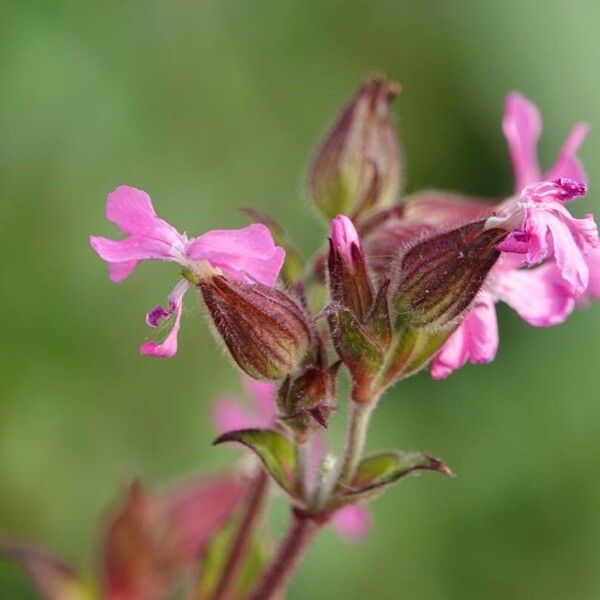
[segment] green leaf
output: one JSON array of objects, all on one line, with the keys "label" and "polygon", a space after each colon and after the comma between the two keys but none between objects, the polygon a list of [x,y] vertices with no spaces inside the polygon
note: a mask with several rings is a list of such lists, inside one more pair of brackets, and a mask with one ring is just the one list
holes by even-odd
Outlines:
[{"label": "green leaf", "polygon": [[377,496],[390,486],[411,474],[421,471],[435,471],[451,477],[453,473],[449,467],[439,460],[421,452],[409,452],[393,451],[377,454],[363,459],[357,468],[356,473],[351,482],[346,486],[338,488],[337,493],[328,506],[328,510],[336,509],[348,504],[353,504],[359,501],[368,500]]},{"label": "green leaf", "polygon": [[213,443],[217,445],[227,442],[239,442],[254,452],[260,459],[269,475],[273,478],[282,489],[295,499],[299,498],[295,477],[295,454],[294,447],[289,439],[277,431],[266,429],[248,429],[224,433]]},{"label": "green leaf", "polygon": [[200,572],[194,596],[194,600],[209,600],[215,592],[218,585],[230,551],[233,537],[237,529],[237,519],[231,520],[213,537],[203,553],[200,562]]},{"label": "green leaf", "polygon": [[245,559],[237,586],[238,588],[239,597],[245,598],[254,588],[258,581],[271,557],[272,553],[271,540],[264,537],[264,532],[258,532],[253,538],[249,549]]}]

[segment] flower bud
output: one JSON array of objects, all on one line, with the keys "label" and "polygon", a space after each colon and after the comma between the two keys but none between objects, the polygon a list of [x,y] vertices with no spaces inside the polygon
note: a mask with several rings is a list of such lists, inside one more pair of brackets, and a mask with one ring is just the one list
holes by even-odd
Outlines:
[{"label": "flower bud", "polygon": [[336,363],[333,368],[327,369],[316,367],[308,367],[298,376],[290,380],[281,388],[278,398],[279,418],[294,430],[300,434],[315,425],[326,428],[331,415],[335,410],[335,376],[340,363]]},{"label": "flower bud", "polygon": [[373,301],[373,293],[358,235],[350,219],[342,215],[338,215],[331,223],[330,248],[328,259],[329,284],[331,301],[337,305],[348,308],[362,321],[367,315],[371,308]]},{"label": "flower bud", "polygon": [[355,217],[375,206],[390,204],[394,199],[400,185],[400,150],[391,115],[391,103],[399,91],[399,84],[387,81],[381,74],[372,74],[346,104],[314,155],[308,174],[308,193],[318,210],[329,219],[340,213],[350,214]]},{"label": "flower bud", "polygon": [[238,282],[221,275],[216,275],[202,281],[198,284],[216,331],[224,342],[237,365],[252,378],[274,380],[283,378],[300,365],[309,349],[311,338],[310,328],[303,312],[293,299],[283,292],[258,283],[248,284]]},{"label": "flower bud", "polygon": [[433,330],[452,326],[469,306],[483,285],[488,274],[501,254],[495,246],[508,235],[506,230],[495,228],[485,230],[485,221],[478,221],[444,233],[440,233],[419,242],[392,261],[393,275],[390,291],[393,304],[398,314],[396,328],[407,326],[417,329],[426,328]]}]

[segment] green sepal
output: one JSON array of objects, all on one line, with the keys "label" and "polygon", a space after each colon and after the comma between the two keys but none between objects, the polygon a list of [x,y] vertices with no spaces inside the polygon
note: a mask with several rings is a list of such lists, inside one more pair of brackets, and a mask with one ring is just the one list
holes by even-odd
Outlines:
[{"label": "green sepal", "polygon": [[373,455],[362,460],[359,464],[351,482],[339,488],[327,507],[327,510],[334,510],[346,505],[372,499],[382,493],[389,487],[404,478],[419,471],[435,471],[448,476],[453,476],[452,470],[440,460],[422,452],[389,451]]},{"label": "green sepal", "polygon": [[413,375],[427,365],[454,331],[456,328],[433,331],[429,331],[407,327],[400,327],[396,334],[396,342],[386,358],[386,363],[375,385],[381,392],[394,383]]},{"label": "green sepal", "polygon": [[384,356],[381,347],[369,336],[350,310],[340,308],[330,318],[330,326],[336,349],[340,357],[354,377],[362,378],[366,376],[373,377],[378,373],[383,363]]},{"label": "green sepal", "polygon": [[392,342],[393,335],[388,298],[388,290],[390,283],[386,278],[380,285],[371,309],[371,311],[366,320],[366,329],[372,337],[384,351],[388,350]]},{"label": "green sepal", "polygon": [[268,429],[244,429],[225,433],[215,440],[214,445],[230,442],[237,442],[247,447],[257,455],[264,466],[266,471],[285,492],[295,499],[299,499],[295,478],[295,453],[293,444],[289,439],[277,431]]}]

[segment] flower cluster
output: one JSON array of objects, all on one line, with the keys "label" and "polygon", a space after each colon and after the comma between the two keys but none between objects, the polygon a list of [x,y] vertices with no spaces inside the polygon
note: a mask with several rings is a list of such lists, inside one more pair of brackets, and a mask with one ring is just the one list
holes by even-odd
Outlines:
[{"label": "flower cluster", "polygon": [[[600,242],[594,217],[574,218],[568,203],[587,194],[587,178],[577,154],[588,128],[580,123],[573,128],[551,169],[540,171],[535,148],[542,129],[538,109],[517,92],[507,96],[503,126],[515,172],[515,191],[509,198],[487,202],[433,189],[404,196],[400,188],[404,169],[390,106],[400,87],[378,74],[369,77],[348,101],[316,150],[307,175],[307,194],[329,225],[328,245],[304,264],[277,221],[254,210],[245,211],[256,222],[239,230],[213,230],[191,239],[157,216],[147,192],[122,185],[107,196],[106,215],[126,236],[119,240],[92,236],[91,247],[108,265],[110,280],[121,283],[145,259],[177,263],[180,276],[165,305],[151,309],[145,320],[152,329],[169,320],[172,327],[163,342],[145,341],[139,351],[148,356],[170,358],[176,354],[185,292],[194,288],[204,305],[215,336],[241,371],[248,405],[229,395],[216,398],[213,418],[220,434],[215,444],[236,442],[255,455],[252,464],[240,461],[243,482],[226,475],[185,495],[156,500],[135,486],[106,530],[99,597],[115,600],[161,599],[184,581],[189,598],[212,600],[267,600],[280,597],[300,555],[320,528],[331,522],[344,540],[360,539],[369,530],[370,517],[365,504],[414,472],[430,471],[451,475],[450,467],[427,453],[394,450],[363,456],[370,417],[382,394],[392,385],[428,367],[434,379],[442,379],[467,363],[486,363],[494,359],[499,342],[495,303],[505,301],[530,325],[544,327],[562,323],[577,306],[600,296]],[[9,543],[4,552],[22,564],[47,599],[56,600],[84,584],[71,571],[51,565],[40,553]],[[272,556],[261,519],[271,487],[280,490],[291,508],[291,531]],[[337,407],[337,380],[344,370],[351,380],[347,431],[339,458],[324,436]],[[192,564],[202,570],[190,576]]]}]

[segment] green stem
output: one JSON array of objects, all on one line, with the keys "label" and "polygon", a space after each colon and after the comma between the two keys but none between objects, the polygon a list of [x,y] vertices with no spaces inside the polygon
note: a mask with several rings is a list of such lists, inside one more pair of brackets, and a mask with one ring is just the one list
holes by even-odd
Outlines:
[{"label": "green stem", "polygon": [[357,467],[362,457],[365,444],[371,415],[376,404],[376,400],[368,403],[362,403],[350,402],[347,431],[345,439],[345,445],[340,468],[340,474],[338,480],[343,483],[351,481],[354,476]]},{"label": "green stem", "polygon": [[307,499],[307,491],[306,487],[307,471],[310,459],[310,447],[308,438],[308,434],[301,437],[297,435],[295,442],[295,472],[296,482],[301,499]]}]

